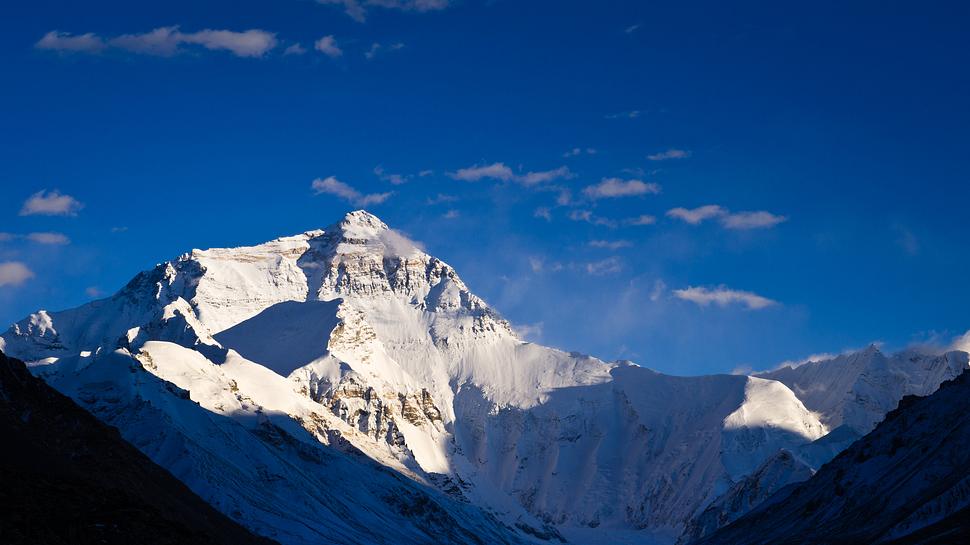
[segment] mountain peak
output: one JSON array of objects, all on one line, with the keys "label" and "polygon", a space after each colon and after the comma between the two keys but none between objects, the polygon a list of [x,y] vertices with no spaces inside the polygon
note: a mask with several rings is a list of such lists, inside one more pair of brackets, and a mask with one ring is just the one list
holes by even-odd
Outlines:
[{"label": "mountain peak", "polygon": [[365,230],[377,233],[378,232],[389,230],[388,225],[374,215],[364,210],[356,210],[347,213],[341,221],[333,225],[329,230],[349,232]]}]

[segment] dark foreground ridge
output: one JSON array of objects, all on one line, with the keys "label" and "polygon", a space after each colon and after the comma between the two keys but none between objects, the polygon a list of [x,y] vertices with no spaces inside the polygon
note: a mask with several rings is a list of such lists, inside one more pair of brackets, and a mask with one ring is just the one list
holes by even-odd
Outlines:
[{"label": "dark foreground ridge", "polygon": [[970,370],[942,385],[938,391],[927,397],[908,396],[870,433],[857,441],[806,481],[780,491],[756,509],[696,544],[829,544],[883,543],[897,545],[970,543]]},{"label": "dark foreground ridge", "polygon": [[0,542],[6,545],[22,544],[69,545],[104,544],[197,544],[272,545],[272,541],[257,537],[211,507],[179,481],[121,438],[117,430],[104,424],[72,401],[30,374],[22,361],[8,358],[0,351],[0,435],[3,439],[0,458]]}]

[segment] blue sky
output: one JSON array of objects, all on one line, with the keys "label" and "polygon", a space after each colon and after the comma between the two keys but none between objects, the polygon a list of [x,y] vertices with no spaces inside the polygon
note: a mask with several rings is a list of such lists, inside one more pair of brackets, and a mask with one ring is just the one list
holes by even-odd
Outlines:
[{"label": "blue sky", "polygon": [[915,342],[943,345],[970,328],[966,274],[970,260],[967,220],[970,126],[970,5],[963,2],[607,2],[433,0],[372,2],[299,0],[212,2],[36,2],[5,6],[0,37],[0,219],[0,320],[9,324],[37,308],[63,309],[118,289],[137,272],[195,247],[244,245],[329,224],[362,205],[455,266],[470,286],[534,340],[611,359],[628,358],[666,373],[693,374],[771,367],[782,361],[879,342],[896,349]]}]

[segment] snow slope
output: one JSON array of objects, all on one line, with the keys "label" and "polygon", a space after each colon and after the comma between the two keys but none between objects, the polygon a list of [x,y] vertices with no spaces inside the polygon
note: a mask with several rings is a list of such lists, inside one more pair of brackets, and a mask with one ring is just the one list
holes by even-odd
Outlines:
[{"label": "snow slope", "polygon": [[[745,376],[671,377],[633,365],[613,363],[520,341],[503,318],[467,288],[454,270],[366,212],[357,211],[330,227],[249,247],[193,251],[141,274],[112,297],[62,312],[38,311],[0,336],[0,348],[40,364],[34,369],[73,398],[86,383],[72,368],[96,354],[101,368],[133,356],[149,375],[178,386],[208,412],[249,426],[270,416],[292,435],[359,457],[491,513],[523,538],[544,540],[573,535],[585,542],[614,532],[633,532],[671,542],[707,505],[782,449],[794,451],[824,436],[839,419],[818,420],[819,406],[833,415],[848,405],[811,404],[780,381]],[[284,523],[229,489],[227,485],[200,493],[221,509],[249,513],[244,523],[287,544],[301,538],[290,526],[309,514],[301,507]],[[273,505],[306,504],[307,489],[280,492]],[[109,416],[132,398],[89,396]],[[220,443],[194,427],[179,433],[218,452]],[[140,436],[139,448],[150,454],[164,448],[140,427],[129,432]],[[105,382],[127,391],[128,375],[104,369]],[[262,467],[263,460],[225,461],[238,467]],[[789,381],[803,392],[811,391],[810,378]],[[185,481],[203,486],[205,468]],[[163,467],[180,464],[178,457],[161,459]]]}]

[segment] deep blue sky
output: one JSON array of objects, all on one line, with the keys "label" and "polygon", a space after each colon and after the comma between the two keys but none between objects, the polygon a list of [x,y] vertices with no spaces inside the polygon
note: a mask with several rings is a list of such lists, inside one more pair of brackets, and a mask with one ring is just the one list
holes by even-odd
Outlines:
[{"label": "deep blue sky", "polygon": [[[970,194],[970,4],[963,2],[597,2],[456,0],[428,11],[363,6],[365,22],[348,16],[342,7],[305,0],[198,2],[36,2],[5,5],[0,26],[0,234],[0,321],[11,323],[37,308],[62,309],[118,289],[135,273],[190,249],[254,243],[327,225],[358,206],[339,195],[311,190],[312,181],[332,176],[364,195],[394,193],[365,207],[456,267],[470,287],[538,342],[608,358],[628,358],[664,372],[692,374],[771,367],[780,361],[882,341],[894,349],[915,342],[945,343],[970,327],[968,198]],[[205,29],[275,32],[276,45],[253,57],[206,47]],[[20,214],[30,195],[56,189],[84,204],[74,215]],[[165,56],[138,52],[144,35],[119,46],[112,38],[177,25],[181,33]],[[458,169],[504,163],[506,179],[455,180]],[[714,216],[693,226],[667,211],[720,205]],[[601,198],[583,190],[609,178],[635,195]],[[573,176],[526,185],[525,174],[565,167]],[[70,244],[43,244],[29,233],[62,233]],[[343,54],[333,57],[313,47],[326,35]],[[698,293],[726,296],[726,304],[699,305]],[[654,215],[653,225],[629,225],[628,218]],[[757,228],[733,229],[759,211]],[[388,174],[411,175],[403,184],[391,184]],[[569,204],[556,204],[563,188],[572,191]],[[681,158],[648,159],[671,149]],[[70,39],[93,32],[86,46]],[[306,52],[283,55],[298,42]],[[753,294],[776,302],[760,307]]]}]

